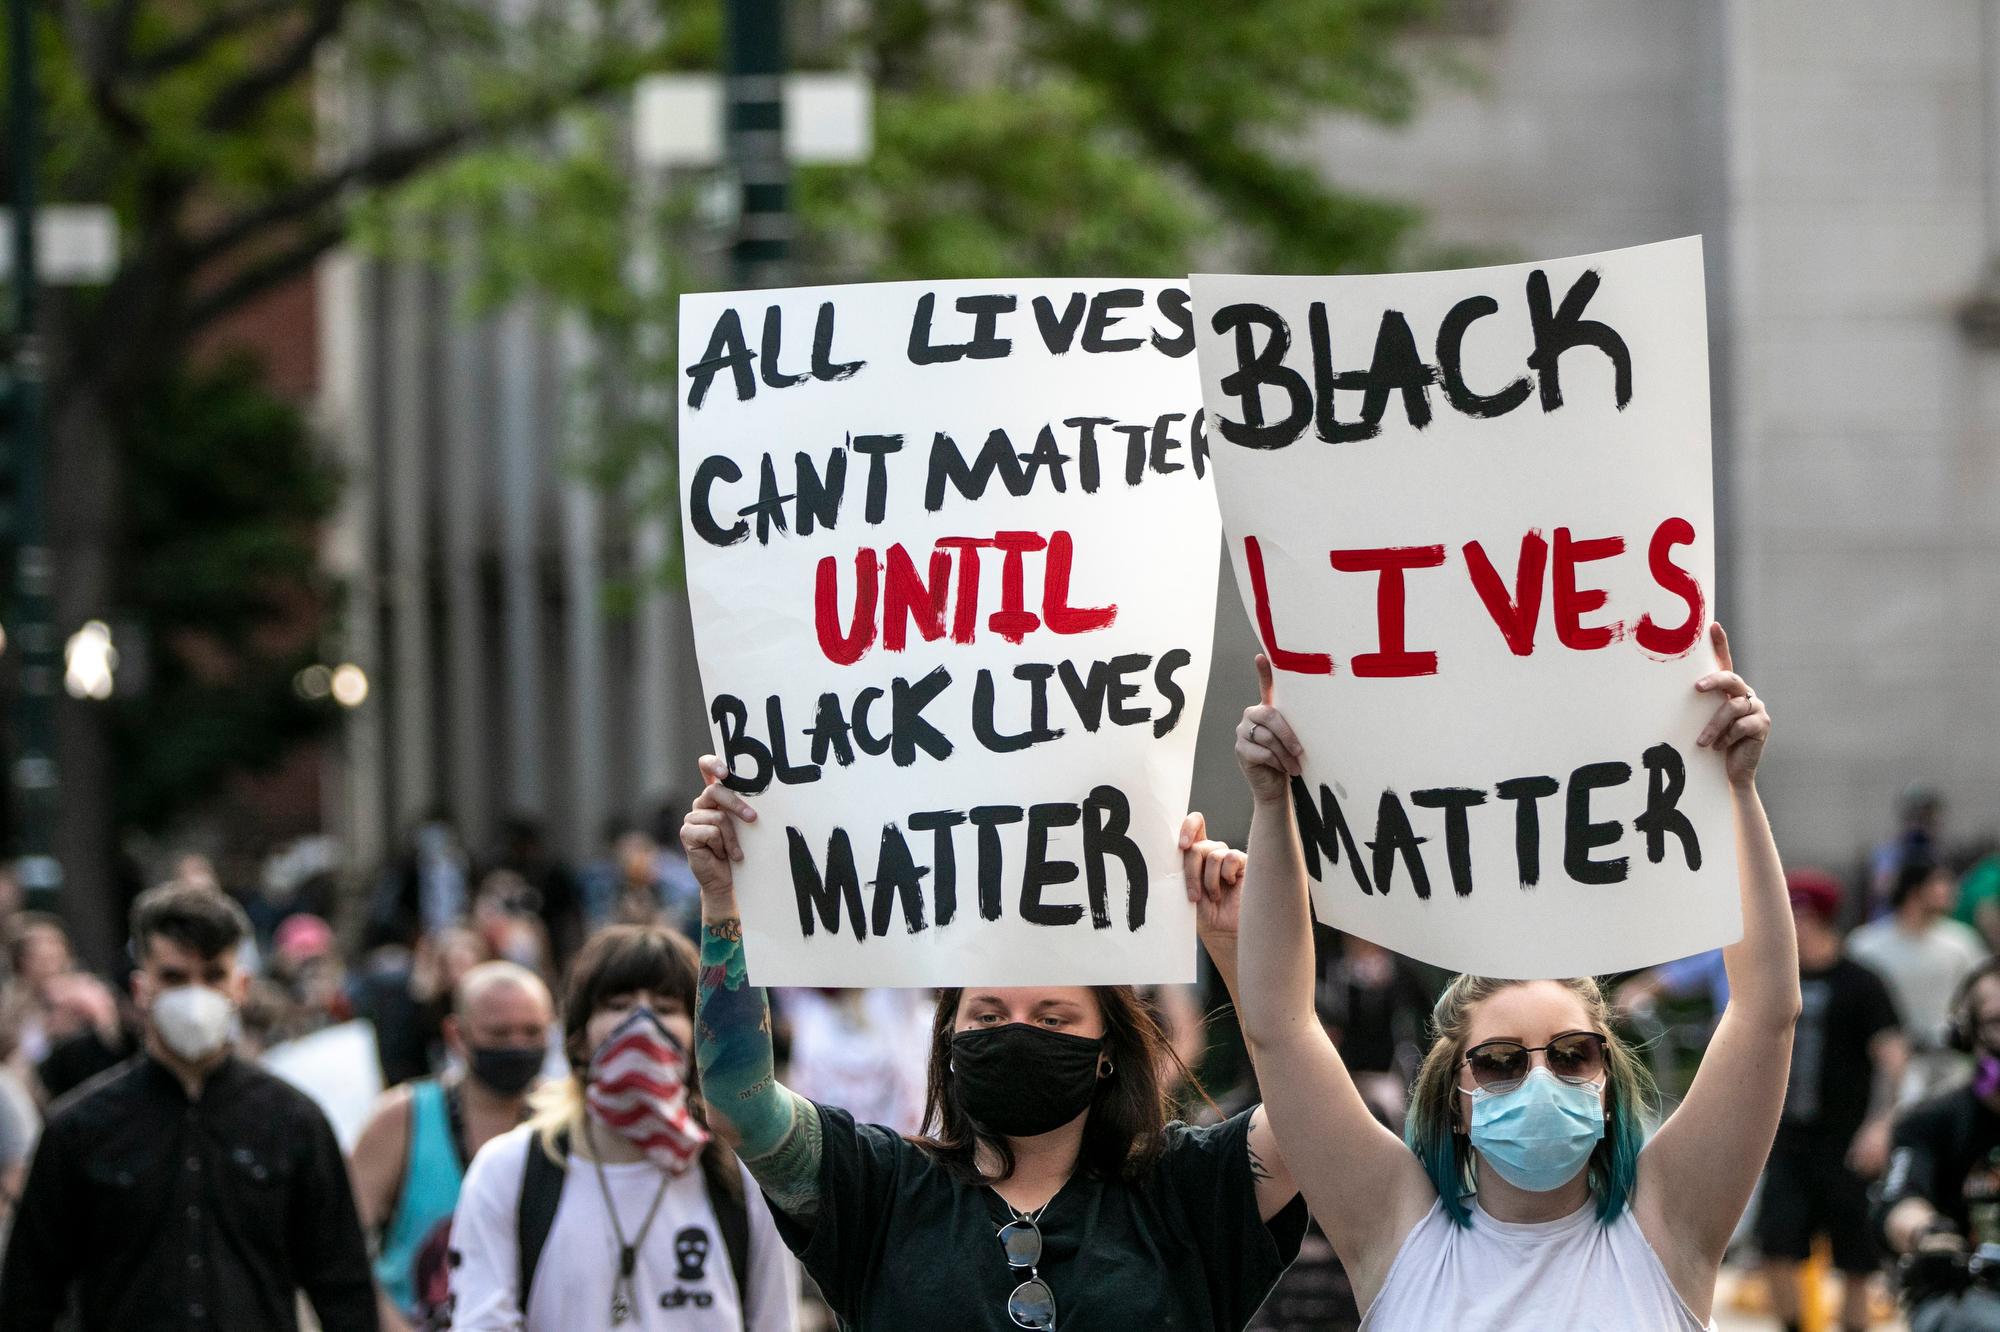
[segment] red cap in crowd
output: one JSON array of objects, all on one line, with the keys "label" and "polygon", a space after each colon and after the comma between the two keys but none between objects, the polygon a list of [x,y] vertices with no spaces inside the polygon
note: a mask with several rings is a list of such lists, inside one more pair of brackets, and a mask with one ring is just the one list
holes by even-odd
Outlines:
[{"label": "red cap in crowd", "polygon": [[1839,881],[1825,871],[1813,868],[1799,868],[1786,871],[1786,882],[1791,905],[1795,911],[1809,912],[1830,923],[1837,919],[1842,904],[1843,892]]}]

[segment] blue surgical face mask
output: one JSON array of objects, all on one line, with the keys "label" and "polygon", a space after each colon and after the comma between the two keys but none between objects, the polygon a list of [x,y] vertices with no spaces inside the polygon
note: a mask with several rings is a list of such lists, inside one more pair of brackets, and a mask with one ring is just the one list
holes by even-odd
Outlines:
[{"label": "blue surgical face mask", "polygon": [[1551,1192],[1572,1180],[1585,1166],[1606,1128],[1601,1082],[1578,1084],[1565,1082],[1538,1065],[1518,1087],[1505,1093],[1472,1090],[1471,1144],[1502,1178],[1516,1187],[1533,1192]]}]

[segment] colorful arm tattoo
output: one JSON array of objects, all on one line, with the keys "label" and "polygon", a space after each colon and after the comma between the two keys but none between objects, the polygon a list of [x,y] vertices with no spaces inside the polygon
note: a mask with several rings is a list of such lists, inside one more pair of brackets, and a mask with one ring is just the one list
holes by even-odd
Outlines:
[{"label": "colorful arm tattoo", "polygon": [[784,1212],[803,1221],[816,1215],[823,1132],[816,1106],[775,1082],[770,1015],[764,990],[748,986],[740,920],[733,917],[703,925],[696,1056],[709,1113],[730,1124],[740,1140],[739,1155],[755,1179]]}]

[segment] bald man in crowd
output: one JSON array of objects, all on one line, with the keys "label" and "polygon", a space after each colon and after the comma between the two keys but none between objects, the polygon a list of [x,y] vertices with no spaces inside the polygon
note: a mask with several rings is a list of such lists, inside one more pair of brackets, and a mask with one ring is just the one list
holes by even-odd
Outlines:
[{"label": "bald man in crowd", "polygon": [[444,1022],[445,1041],[454,1057],[452,1070],[438,1078],[413,1080],[388,1092],[360,1136],[351,1158],[356,1198],[363,1229],[376,1240],[375,1275],[381,1291],[384,1332],[419,1332],[448,1325],[445,1243],[465,1167],[488,1140],[517,1126],[527,1116],[526,1100],[546,1061],[554,1014],[550,992],[535,972],[511,962],[488,962],[468,970],[455,992],[453,1012]]}]

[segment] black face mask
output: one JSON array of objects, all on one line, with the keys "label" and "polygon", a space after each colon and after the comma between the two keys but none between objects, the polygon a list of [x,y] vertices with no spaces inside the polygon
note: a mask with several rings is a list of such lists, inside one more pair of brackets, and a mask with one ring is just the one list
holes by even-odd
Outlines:
[{"label": "black face mask", "polygon": [[517,1048],[509,1047],[472,1047],[469,1051],[469,1070],[473,1078],[499,1095],[511,1097],[519,1095],[533,1083],[543,1067],[546,1059],[546,1051],[540,1047]]},{"label": "black face mask", "polygon": [[950,1041],[954,1094],[962,1111],[986,1131],[1006,1137],[1028,1137],[1050,1132],[1070,1122],[1088,1108],[1095,1093],[1104,1042],[1015,1023],[958,1032]]}]

